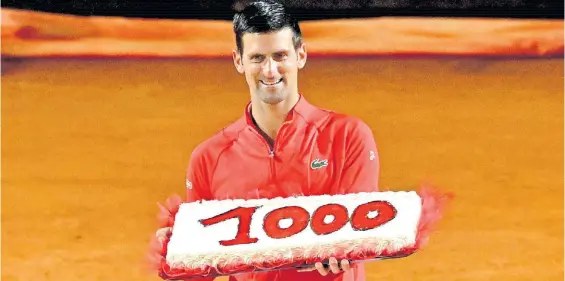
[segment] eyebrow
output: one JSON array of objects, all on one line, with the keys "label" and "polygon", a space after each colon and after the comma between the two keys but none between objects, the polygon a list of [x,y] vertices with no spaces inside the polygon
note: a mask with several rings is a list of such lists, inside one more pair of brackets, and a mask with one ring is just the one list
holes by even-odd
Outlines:
[{"label": "eyebrow", "polygon": [[258,57],[260,56],[264,56],[263,54],[257,53],[252,53],[247,56],[250,58]]},{"label": "eyebrow", "polygon": [[[290,51],[287,49],[281,49],[279,50],[272,53],[274,54],[286,54]],[[266,54],[258,53],[250,53],[248,56],[251,58],[260,56],[264,56]]]}]

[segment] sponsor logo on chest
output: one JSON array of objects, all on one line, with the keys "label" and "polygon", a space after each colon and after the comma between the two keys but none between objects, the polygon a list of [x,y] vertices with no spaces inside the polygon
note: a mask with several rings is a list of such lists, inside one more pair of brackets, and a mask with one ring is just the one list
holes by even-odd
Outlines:
[{"label": "sponsor logo on chest", "polygon": [[313,169],[319,169],[328,166],[328,160],[326,159],[322,159],[316,158],[313,162],[312,160],[311,167]]}]

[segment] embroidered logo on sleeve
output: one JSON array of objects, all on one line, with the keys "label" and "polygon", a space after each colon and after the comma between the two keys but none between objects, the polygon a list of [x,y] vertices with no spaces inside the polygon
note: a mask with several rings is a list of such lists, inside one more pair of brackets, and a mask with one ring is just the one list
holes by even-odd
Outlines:
[{"label": "embroidered logo on sleeve", "polygon": [[370,160],[371,161],[375,160],[376,156],[375,157],[375,152],[374,151],[370,151],[369,161]]},{"label": "embroidered logo on sleeve", "polygon": [[186,182],[186,188],[191,189],[193,188],[192,182],[187,179]]}]

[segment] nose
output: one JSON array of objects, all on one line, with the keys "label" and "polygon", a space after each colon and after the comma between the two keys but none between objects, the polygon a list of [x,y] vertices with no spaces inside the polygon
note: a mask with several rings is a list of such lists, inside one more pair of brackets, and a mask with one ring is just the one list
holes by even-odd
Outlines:
[{"label": "nose", "polygon": [[278,72],[278,62],[277,62],[271,58],[270,58],[266,60],[265,61],[262,67],[262,71],[264,76],[268,78],[271,78],[275,76]]}]

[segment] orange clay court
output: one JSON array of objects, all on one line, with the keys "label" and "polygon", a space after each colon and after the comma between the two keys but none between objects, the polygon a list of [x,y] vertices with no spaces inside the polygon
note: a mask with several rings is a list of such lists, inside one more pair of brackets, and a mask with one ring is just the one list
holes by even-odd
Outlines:
[{"label": "orange clay court", "polygon": [[[31,49],[18,48],[29,56],[11,54],[14,58],[3,61],[2,94],[2,281],[42,280],[53,281],[159,280],[158,276],[143,271],[142,264],[150,235],[156,230],[157,203],[172,194],[184,193],[184,173],[192,148],[241,115],[249,97],[244,78],[237,75],[230,58],[110,58],[103,55],[95,59],[69,57],[43,58]],[[313,56],[300,76],[301,90],[312,103],[361,118],[371,126],[380,149],[382,168],[381,187],[396,190],[415,189],[420,182],[429,182],[456,195],[430,241],[422,251],[408,258],[370,263],[367,280],[464,280],[563,281],[563,70],[563,57],[516,58],[350,57]]]}]

